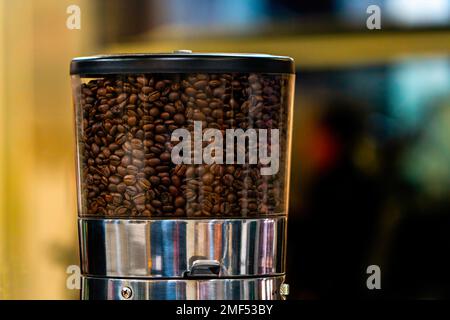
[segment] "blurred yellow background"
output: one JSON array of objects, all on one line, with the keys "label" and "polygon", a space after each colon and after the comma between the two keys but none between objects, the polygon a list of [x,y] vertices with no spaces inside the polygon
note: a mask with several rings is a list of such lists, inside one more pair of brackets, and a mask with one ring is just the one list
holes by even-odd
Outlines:
[{"label": "blurred yellow background", "polygon": [[[127,38],[109,38],[102,33],[114,32],[114,25],[104,26],[112,23],[127,2],[110,1],[117,10],[105,11],[107,1],[79,0],[22,0],[16,1],[0,0],[0,250],[0,299],[76,299],[80,293],[66,288],[66,266],[78,264],[78,251],[73,121],[69,67],[70,60],[77,56],[118,52],[165,52],[177,49],[190,49],[194,51],[237,52],[259,52],[294,56],[300,71],[298,77],[302,77],[301,71],[362,64],[379,64],[399,59],[404,56],[447,55],[450,51],[450,31],[446,30],[374,32],[308,33],[278,32],[276,27],[270,36],[262,35],[258,32],[242,36],[226,33],[227,25],[217,32],[208,35],[204,26],[195,26],[181,33],[179,26],[168,23],[151,27],[149,31]],[[75,4],[81,7],[81,30],[69,30],[66,26],[67,6]],[[296,114],[296,126],[301,124],[301,111]],[[158,11],[158,1],[149,1],[151,7]],[[135,23],[133,16],[126,16],[130,25]],[[296,99],[302,96],[301,87]]]},{"label": "blurred yellow background", "polygon": [[[75,184],[74,173],[74,145],[70,79],[68,73],[69,61],[74,56],[90,53],[94,47],[95,32],[89,25],[89,9],[83,13],[83,27],[90,32],[69,31],[65,26],[67,17],[66,10],[71,1],[40,0],[8,1],[1,0],[0,5],[1,36],[0,41],[0,186],[0,299],[57,299],[78,297],[78,292],[66,290],[66,267],[71,264],[78,264],[77,249]],[[78,1],[81,6],[91,6],[90,1]]]}]

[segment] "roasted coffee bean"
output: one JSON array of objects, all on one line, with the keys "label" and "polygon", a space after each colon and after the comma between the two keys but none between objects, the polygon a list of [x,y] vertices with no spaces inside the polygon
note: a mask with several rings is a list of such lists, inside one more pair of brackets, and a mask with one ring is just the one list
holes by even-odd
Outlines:
[{"label": "roasted coffee bean", "polygon": [[112,155],[111,157],[110,155],[110,164],[114,166],[116,166],[120,164],[121,160],[121,158],[120,157],[116,155]]},{"label": "roasted coffee bean", "polygon": [[157,176],[151,176],[150,179],[151,185],[155,187],[159,185],[160,183],[160,178]]},{"label": "roasted coffee bean", "polygon": [[193,166],[189,166],[186,170],[186,174],[185,172],[186,178],[188,178],[189,179],[194,177],[195,175],[195,167]]},{"label": "roasted coffee bean", "polygon": [[178,113],[174,115],[174,122],[178,125],[183,125],[185,122],[185,116],[183,114],[179,113]]},{"label": "roasted coffee bean", "polygon": [[152,167],[155,167],[159,165],[161,161],[159,158],[152,158],[148,160],[147,159],[147,164]]},{"label": "roasted coffee bean", "polygon": [[145,204],[146,198],[145,194],[141,193],[142,194],[139,194],[133,197],[133,202],[136,204]]},{"label": "roasted coffee bean", "polygon": [[122,148],[126,153],[130,153],[133,149],[131,143],[127,141],[123,143]]},{"label": "roasted coffee bean", "polygon": [[117,173],[121,176],[123,177],[128,174],[128,172],[126,168],[122,166],[120,166],[116,168]]},{"label": "roasted coffee bean", "polygon": [[101,171],[101,172],[104,177],[109,177],[111,173],[111,170],[107,167],[109,166],[106,166],[102,168]]},{"label": "roasted coffee bean", "polygon": [[185,91],[186,95],[193,97],[197,92],[194,88],[190,87],[186,88]]},{"label": "roasted coffee bean", "polygon": [[117,185],[117,191],[121,193],[124,193],[126,191],[126,187],[128,187],[124,184],[126,183],[121,183]]},{"label": "roasted coffee bean", "polygon": [[130,116],[127,121],[129,126],[135,126],[137,122],[137,118],[134,116]]},{"label": "roasted coffee bean", "polygon": [[117,207],[114,211],[114,215],[122,216],[127,214],[128,210],[126,207],[119,206],[121,207]]},{"label": "roasted coffee bean", "polygon": [[124,155],[121,160],[121,165],[124,167],[126,167],[131,164],[132,160],[132,158],[130,156],[126,155]]},{"label": "roasted coffee bean", "polygon": [[129,196],[133,196],[137,194],[138,192],[137,188],[134,186],[127,186],[126,189],[126,194],[131,195]]},{"label": "roasted coffee bean", "polygon": [[[134,216],[157,216],[196,217],[209,216],[238,217],[276,214],[285,212],[284,170],[287,127],[287,77],[279,75],[218,73],[214,74],[188,74],[167,78],[162,75],[147,74],[124,76],[110,76],[92,80],[81,85],[81,98],[78,106],[82,108],[82,120],[79,124],[81,155],[81,186],[86,205],[81,215]],[[260,174],[261,164],[201,164],[197,165],[176,164],[172,162],[171,152],[177,142],[170,141],[172,132],[177,129],[187,129],[193,137],[194,121],[201,121],[203,130],[210,128],[218,129],[225,135],[226,129],[280,129],[280,172],[272,176],[265,176]],[[250,147],[257,151],[258,146],[237,146],[236,152],[244,151],[247,160]],[[203,147],[207,146],[209,142],[204,142]],[[227,153],[224,147],[224,160]]]},{"label": "roasted coffee bean", "polygon": [[224,115],[223,110],[219,109],[219,108],[215,109],[214,109],[211,114],[212,117],[218,119],[223,118]]},{"label": "roasted coffee bean", "polygon": [[159,134],[167,132],[166,131],[166,127],[163,125],[156,125],[155,129],[155,133]]},{"label": "roasted coffee bean", "polygon": [[172,183],[173,186],[177,187],[177,188],[181,186],[181,179],[176,175],[175,175],[171,177]]},{"label": "roasted coffee bean", "polygon": [[164,186],[168,186],[167,187],[171,185],[171,181],[170,177],[166,176],[162,178],[161,177],[161,182]]},{"label": "roasted coffee bean", "polygon": [[158,200],[154,200],[152,201],[151,202],[152,206],[154,206],[156,208],[160,208],[162,206],[162,202]]},{"label": "roasted coffee bean", "polygon": [[111,192],[117,192],[118,188],[117,190],[117,186],[116,184],[112,184],[112,183],[108,185],[108,190]]},{"label": "roasted coffee bean", "polygon": [[164,135],[156,135],[154,139],[155,139],[155,142],[163,144],[166,142],[166,139]]},{"label": "roasted coffee bean", "polygon": [[140,178],[140,180],[139,178],[137,184],[141,189],[146,190],[150,189],[151,185],[150,181],[144,178]]},{"label": "roasted coffee bean", "polygon": [[206,116],[205,115],[202,111],[198,110],[195,110],[192,116],[192,119],[196,121],[202,121],[206,120]]},{"label": "roasted coffee bean", "polygon": [[231,174],[226,174],[223,178],[223,183],[227,186],[231,186],[233,184],[234,178]]},{"label": "roasted coffee bean", "polygon": [[194,191],[190,189],[186,191],[185,196],[187,201],[190,202],[194,201],[197,197],[197,193]]},{"label": "roasted coffee bean", "polygon": [[136,184],[136,177],[133,175],[126,175],[123,179],[123,181],[126,185],[131,186]]},{"label": "roasted coffee bean", "polygon": [[179,217],[183,217],[185,215],[185,211],[181,208],[177,208],[175,211],[175,216]]},{"label": "roasted coffee bean", "polygon": [[132,148],[137,149],[142,149],[143,147],[143,142],[139,139],[133,139],[132,138],[131,143]]},{"label": "roasted coffee bean", "polygon": [[161,161],[163,161],[167,162],[171,160],[171,154],[169,152],[165,152],[161,154],[160,157]]},{"label": "roasted coffee bean", "polygon": [[220,177],[223,176],[224,172],[224,169],[222,165],[218,164],[212,164],[210,168],[210,172],[216,176]]},{"label": "roasted coffee bean", "polygon": [[109,177],[109,182],[113,184],[117,184],[116,185],[120,183],[122,181],[121,177],[120,177],[116,175]]},{"label": "roasted coffee bean", "polygon": [[202,176],[202,182],[206,185],[208,186],[211,185],[214,179],[214,175],[211,173],[207,173]]},{"label": "roasted coffee bean", "polygon": [[139,173],[139,169],[138,167],[133,165],[129,165],[128,167],[127,165],[126,171],[128,174],[133,175],[137,175]]},{"label": "roasted coffee bean", "polygon": [[132,156],[135,158],[139,159],[143,159],[145,157],[145,153],[141,150],[138,150],[136,149],[132,151]]}]

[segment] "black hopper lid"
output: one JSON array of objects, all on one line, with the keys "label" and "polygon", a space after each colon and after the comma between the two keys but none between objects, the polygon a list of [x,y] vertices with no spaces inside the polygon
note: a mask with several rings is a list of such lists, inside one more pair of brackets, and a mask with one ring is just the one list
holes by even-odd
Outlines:
[{"label": "black hopper lid", "polygon": [[277,56],[265,54],[201,53],[193,53],[188,50],[179,50],[172,53],[138,54],[129,54],[103,55],[87,57],[81,57],[73,59],[71,63],[70,70],[70,75],[93,76],[111,74],[160,73],[229,72],[283,73],[295,73],[294,60],[286,56]]}]

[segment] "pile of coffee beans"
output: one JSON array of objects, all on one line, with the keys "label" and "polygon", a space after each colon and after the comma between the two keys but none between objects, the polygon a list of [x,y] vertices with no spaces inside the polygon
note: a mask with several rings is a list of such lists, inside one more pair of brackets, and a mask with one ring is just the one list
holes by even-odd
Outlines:
[{"label": "pile of coffee beans", "polygon": [[[76,102],[81,196],[81,216],[161,217],[247,217],[285,213],[286,145],[288,102],[288,76],[255,74],[147,74],[143,75],[115,75],[92,80],[81,84],[79,98]],[[260,173],[261,164],[176,164],[172,162],[171,152],[176,143],[171,141],[171,133],[180,127],[193,131],[195,121],[202,121],[203,130],[213,128],[223,131],[233,128],[280,129],[280,169],[276,174],[267,176]]]}]

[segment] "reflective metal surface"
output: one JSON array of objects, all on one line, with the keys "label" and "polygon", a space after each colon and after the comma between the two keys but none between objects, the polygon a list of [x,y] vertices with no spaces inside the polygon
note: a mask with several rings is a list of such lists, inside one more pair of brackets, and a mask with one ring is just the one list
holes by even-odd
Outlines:
[{"label": "reflective metal surface", "polygon": [[167,280],[119,279],[86,277],[82,277],[82,289],[81,298],[85,300],[279,300],[284,298],[280,293],[280,288],[284,281],[284,276],[259,278],[231,279],[185,280],[186,279]]},{"label": "reflective metal surface", "polygon": [[[197,219],[183,220],[179,219],[149,220],[101,219],[79,219],[80,242],[83,274],[92,276],[127,277],[145,278],[150,277],[170,277],[181,278],[189,275],[192,267],[196,276],[201,276],[204,271],[206,276],[228,277],[242,276],[282,275],[285,271],[285,239],[286,217],[276,217],[261,219]],[[206,266],[204,261],[208,261],[214,265]],[[219,270],[215,269],[217,262]]]}]

